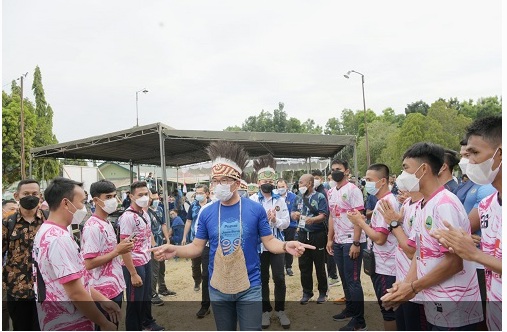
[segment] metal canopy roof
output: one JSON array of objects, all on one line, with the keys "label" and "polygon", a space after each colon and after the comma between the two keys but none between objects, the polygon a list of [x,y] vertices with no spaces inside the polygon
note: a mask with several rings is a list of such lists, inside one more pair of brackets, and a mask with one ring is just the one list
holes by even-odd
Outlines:
[{"label": "metal canopy roof", "polygon": [[177,130],[161,123],[156,123],[111,133],[39,148],[32,148],[30,151],[33,158],[64,158],[131,162],[135,164],[161,165],[160,140],[160,134],[164,139],[166,166],[180,166],[202,162],[210,160],[204,150],[211,141],[224,140],[235,142],[243,146],[251,157],[256,157],[270,152],[274,157],[281,158],[332,157],[347,145],[355,146],[356,137],[351,135],[328,135],[252,132],[205,131],[189,130]]}]

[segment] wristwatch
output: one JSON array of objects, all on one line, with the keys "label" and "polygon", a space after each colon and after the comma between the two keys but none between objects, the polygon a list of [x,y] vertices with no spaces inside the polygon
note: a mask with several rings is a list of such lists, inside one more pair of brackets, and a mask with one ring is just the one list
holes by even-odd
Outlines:
[{"label": "wristwatch", "polygon": [[400,226],[400,223],[397,221],[391,221],[391,223],[390,223],[388,228],[391,233],[392,231],[392,230]]},{"label": "wristwatch", "polygon": [[359,247],[360,247],[360,242],[358,241],[353,241],[353,245]]}]

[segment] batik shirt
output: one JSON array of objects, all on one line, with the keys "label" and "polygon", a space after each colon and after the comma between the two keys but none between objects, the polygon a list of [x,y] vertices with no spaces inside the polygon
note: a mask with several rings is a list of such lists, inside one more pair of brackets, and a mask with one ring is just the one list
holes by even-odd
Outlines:
[{"label": "batik shirt", "polygon": [[[81,252],[84,259],[91,259],[108,254],[114,250],[117,245],[116,235],[113,226],[107,221],[103,220],[96,215],[92,215],[87,221],[83,228],[81,240]],[[87,272],[91,275],[91,285],[98,291],[109,299],[112,299],[119,295],[126,287],[121,264],[121,257],[117,256],[110,261]]]},{"label": "batik shirt", "polygon": [[[330,189],[328,192],[329,212],[333,219],[334,237],[334,242],[339,244],[348,243],[353,243],[354,239],[354,226],[347,216],[347,212],[355,209],[359,211],[364,209],[364,203],[363,196],[359,188],[355,185],[349,182],[348,182],[338,189],[336,186]],[[366,237],[364,231],[361,231],[359,242],[363,243],[366,242]]]},{"label": "batik shirt", "polygon": [[[498,191],[481,201],[478,207],[481,225],[481,246],[483,251],[487,254],[501,260],[502,256],[502,208],[498,196]],[[486,319],[489,330],[502,330],[502,275],[487,268],[486,269],[487,310],[486,311],[487,315]]]},{"label": "batik shirt", "polygon": [[[431,233],[438,229],[446,229],[442,221],[446,221],[456,228],[461,228],[470,234],[470,223],[464,207],[457,197],[442,186],[422,205],[422,201],[418,205],[411,235],[408,244],[416,248],[417,278],[421,278],[429,273],[435,268],[442,263],[448,250],[440,244],[438,240],[432,237]],[[425,299],[424,305],[427,321],[434,325],[442,327],[459,327],[483,321],[481,302],[475,265],[469,261],[463,260],[463,270],[437,285],[428,288],[422,291]]]},{"label": "batik shirt", "polygon": [[[88,293],[90,292],[89,275],[85,270],[83,258],[79,251],[79,247],[73,239],[67,229],[48,220],[40,228],[34,239],[33,248],[33,258],[37,265],[42,281],[37,276],[37,268],[34,267],[34,290],[36,294],[38,317],[41,331],[60,330],[94,330],[94,323],[82,314],[72,302],[64,288],[63,284],[79,279]],[[45,293],[45,298],[41,295]]]}]

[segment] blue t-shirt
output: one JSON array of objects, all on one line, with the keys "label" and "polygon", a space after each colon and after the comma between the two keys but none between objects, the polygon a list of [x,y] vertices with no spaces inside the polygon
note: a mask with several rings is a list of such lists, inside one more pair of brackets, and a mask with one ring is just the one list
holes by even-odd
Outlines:
[{"label": "blue t-shirt", "polygon": [[[368,210],[372,211],[374,210],[377,203],[378,199],[375,195],[367,194],[367,196],[365,204],[365,211]],[[372,218],[370,217],[371,218],[367,220],[369,220]]]},{"label": "blue t-shirt", "polygon": [[[195,237],[209,242],[210,246],[209,273],[209,280],[211,280],[214,267],[214,259],[219,243],[218,226],[217,219],[218,221],[219,206],[221,217],[220,224],[221,234],[220,238],[221,242],[222,250],[225,255],[231,254],[239,243],[240,239],[240,225],[239,214],[240,204],[239,202],[231,206],[223,206],[217,201],[208,205],[202,209],[199,218],[198,228]],[[260,260],[257,248],[261,237],[272,235],[271,229],[268,223],[266,211],[262,205],[247,198],[241,198],[242,222],[242,238],[241,245],[244,253],[248,275],[251,287],[257,286],[261,285],[260,272]]]},{"label": "blue t-shirt", "polygon": [[[201,209],[201,205],[196,199],[190,206],[187,213],[186,220],[191,220],[191,227],[189,237],[189,242],[192,242],[195,237],[195,226],[199,212]],[[212,201],[208,199],[206,203],[206,204]]]},{"label": "blue t-shirt", "polygon": [[[463,205],[468,215],[473,208],[478,208],[480,201],[486,197],[494,193],[496,190],[491,184],[485,185],[474,184],[467,193]],[[474,234],[481,235],[480,227]],[[471,182],[470,180],[467,182]]]},{"label": "blue t-shirt", "polygon": [[164,243],[164,235],[162,229],[162,225],[165,224],[164,218],[162,217],[160,209],[154,210],[150,208],[148,208],[148,215],[150,216],[151,220],[151,230],[154,237],[154,239],[157,244],[157,246],[163,245]]},{"label": "blue t-shirt", "polygon": [[182,219],[178,216],[177,216],[172,220],[171,225],[171,227],[173,231],[172,239],[176,244],[180,244],[182,240],[184,231],[184,223]]},{"label": "blue t-shirt", "polygon": [[[292,208],[295,204],[296,206],[297,195],[296,195],[290,191],[288,191],[285,197],[285,201],[289,212],[289,215],[292,210]],[[298,221],[291,218],[290,221],[289,227],[287,228],[297,228],[298,222]]]},{"label": "blue t-shirt", "polygon": [[[312,213],[312,212],[304,202],[302,196],[297,196],[296,203],[292,207],[292,212],[299,211],[302,215],[311,217],[316,216],[319,214],[325,214],[327,219],[328,213],[328,207],[327,198],[322,194],[318,192],[312,192],[307,198],[310,205],[316,210],[317,214]],[[326,226],[324,222],[328,222],[326,220],[319,223],[307,225],[305,226],[305,230],[309,232],[324,231],[326,230]]]}]

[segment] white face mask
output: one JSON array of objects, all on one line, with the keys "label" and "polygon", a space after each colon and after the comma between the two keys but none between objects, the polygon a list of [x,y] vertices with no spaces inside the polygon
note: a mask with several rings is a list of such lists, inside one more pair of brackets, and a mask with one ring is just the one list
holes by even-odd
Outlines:
[{"label": "white face mask", "polygon": [[144,208],[148,206],[149,201],[149,197],[147,196],[143,196],[135,200],[135,202],[139,207]]},{"label": "white face mask", "polygon": [[196,194],[195,199],[199,202],[200,202],[204,201],[205,197],[205,195],[201,194]]},{"label": "white face mask", "polygon": [[467,166],[467,175],[471,181],[479,185],[486,185],[492,183],[496,177],[500,169],[502,162],[500,162],[499,166],[495,170],[491,170],[494,163],[494,158],[499,149],[498,147],[493,156],[489,159],[479,164],[475,164],[469,163]]},{"label": "white face mask", "polygon": [[370,181],[366,181],[365,188],[368,194],[369,193],[371,195],[376,195],[380,189],[381,188],[376,188],[376,182]]},{"label": "white face mask", "polygon": [[154,200],[152,203],[152,208],[156,210],[157,209],[160,202],[159,200]]},{"label": "white face mask", "polygon": [[104,207],[100,207],[108,214],[110,214],[116,211],[117,209],[118,204],[116,198],[111,198],[104,201],[103,201],[99,199],[100,201],[104,203]]},{"label": "white face mask", "polygon": [[333,188],[337,186],[337,182],[333,180],[329,181],[329,184],[330,188]]},{"label": "white face mask", "polygon": [[314,182],[314,188],[316,188],[321,184],[321,180],[315,179]]},{"label": "white face mask", "polygon": [[279,195],[283,196],[284,195],[287,193],[287,188],[278,188],[277,190]]},{"label": "white face mask", "polygon": [[397,177],[396,182],[397,185],[399,190],[404,191],[414,192],[418,192],[420,191],[420,187],[419,182],[422,177],[421,175],[421,178],[417,178],[415,174],[423,164],[421,164],[413,174],[403,171],[401,175]]},{"label": "white face mask", "polygon": [[467,174],[467,166],[469,163],[469,159],[464,157],[463,156],[458,164],[462,172],[462,174]]},{"label": "white face mask", "polygon": [[73,213],[69,211],[73,216],[71,224],[80,224],[83,220],[87,214],[86,206],[83,206],[83,208],[78,210],[70,201],[68,202],[75,208],[76,208],[76,211]]},{"label": "white face mask", "polygon": [[221,184],[217,184],[214,190],[215,197],[221,201],[224,202],[229,200],[233,196],[233,192],[231,192],[231,184],[224,184],[226,185]]},{"label": "white face mask", "polygon": [[306,193],[308,188],[306,187],[299,187],[299,191],[302,195],[306,195],[304,194]]}]

